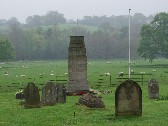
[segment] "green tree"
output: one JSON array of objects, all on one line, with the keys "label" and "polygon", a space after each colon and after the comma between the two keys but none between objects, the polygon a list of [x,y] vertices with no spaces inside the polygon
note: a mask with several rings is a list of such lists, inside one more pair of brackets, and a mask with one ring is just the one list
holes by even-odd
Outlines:
[{"label": "green tree", "polygon": [[42,22],[42,17],[38,15],[32,15],[34,16],[29,16],[26,20],[26,25],[27,23],[29,27],[37,27],[42,25],[43,21]]},{"label": "green tree", "polygon": [[140,56],[146,59],[149,59],[151,62],[159,56],[164,56],[162,57],[168,58],[168,13],[163,12],[156,15],[153,20],[150,24],[146,24],[142,26],[140,33],[140,38],[141,36],[140,43],[140,44],[137,51]]},{"label": "green tree", "polygon": [[23,30],[24,29],[20,28],[20,24],[16,22],[14,23],[9,26],[8,37],[13,46],[15,51],[15,55],[16,57],[14,58],[18,59],[22,59],[22,55],[24,50],[23,49],[23,45],[24,47],[23,43],[24,39],[23,41]]},{"label": "green tree", "polygon": [[48,11],[46,15],[44,17],[43,15],[45,25],[56,25],[61,23],[65,23],[66,21],[66,19],[65,19],[63,14],[61,14],[56,11]]},{"label": "green tree", "polygon": [[40,59],[44,58],[44,52],[46,44],[45,38],[43,34],[43,28],[39,27],[36,29],[36,33],[32,36],[33,38],[32,39],[33,41],[32,46],[33,44],[32,50],[34,59]]},{"label": "green tree", "polygon": [[6,24],[10,26],[14,24],[20,24],[20,23],[16,17],[11,17],[7,22],[6,20]]},{"label": "green tree", "polygon": [[0,61],[6,61],[10,59],[13,59],[14,57],[13,49],[11,44],[7,38],[1,37],[0,38]]}]

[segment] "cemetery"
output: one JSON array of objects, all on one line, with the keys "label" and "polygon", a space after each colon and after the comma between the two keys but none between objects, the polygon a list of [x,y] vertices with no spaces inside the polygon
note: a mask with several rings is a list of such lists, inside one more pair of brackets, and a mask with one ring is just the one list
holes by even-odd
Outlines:
[{"label": "cemetery", "polygon": [[0,31],[0,126],[168,126],[168,10],[167,6],[168,2],[164,0],[156,1],[115,1],[103,0],[67,1],[61,0],[49,1],[20,1],[13,1],[1,0]]},{"label": "cemetery", "polygon": [[[113,125],[158,125],[166,125],[168,121],[168,111],[167,107],[168,103],[168,79],[167,65],[168,60],[164,59],[157,59],[152,65],[150,62],[142,60],[136,60],[130,65],[133,72],[130,79],[128,77],[128,64],[127,60],[102,60],[96,61],[87,59],[86,50],[84,40],[84,36],[71,36],[70,39],[68,60],[42,61],[29,61],[9,62],[0,64],[0,111],[0,125],[5,126],[11,125],[14,126],[23,125],[21,126],[36,125],[44,126],[49,125],[70,125],[83,126],[98,125],[102,126]],[[117,74],[122,72],[122,75]]]}]

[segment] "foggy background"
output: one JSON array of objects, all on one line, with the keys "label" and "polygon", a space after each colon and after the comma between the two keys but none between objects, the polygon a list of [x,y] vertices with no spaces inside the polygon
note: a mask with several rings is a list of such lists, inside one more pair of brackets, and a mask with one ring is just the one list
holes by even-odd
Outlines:
[{"label": "foggy background", "polygon": [[128,9],[131,8],[131,15],[132,15],[136,13],[141,13],[145,15],[145,16],[149,16],[151,14],[155,14],[159,12],[167,12],[168,10],[168,1],[166,0],[0,0],[0,6],[1,4],[0,11],[0,19],[8,19],[11,17],[16,17],[21,23],[25,23],[26,19],[28,16],[37,15],[44,15],[46,12],[51,10],[60,12],[60,13],[64,14],[64,17],[68,19],[72,19],[74,20],[83,18],[83,16],[94,16],[94,15],[98,16],[107,15],[105,16],[118,15],[128,15]]},{"label": "foggy background", "polygon": [[14,54],[14,59],[19,60],[63,59],[67,59],[68,55],[69,37],[75,35],[80,35],[85,36],[85,41],[87,52],[87,57],[90,59],[101,59],[128,58],[128,25],[129,9],[131,9],[131,16],[130,14],[131,22],[131,27],[130,31],[131,39],[131,59],[135,59],[140,58],[137,52],[137,50],[140,44],[140,35],[141,29],[144,24],[148,24],[152,21],[156,14],[163,12],[168,12],[168,0],[116,0],[118,1],[110,0],[0,0],[0,36],[7,38],[12,45]]}]

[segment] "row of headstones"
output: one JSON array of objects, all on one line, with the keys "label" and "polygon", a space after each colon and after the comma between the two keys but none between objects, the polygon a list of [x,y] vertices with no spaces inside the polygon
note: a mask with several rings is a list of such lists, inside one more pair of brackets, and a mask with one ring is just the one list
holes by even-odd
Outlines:
[{"label": "row of headstones", "polygon": [[[115,94],[115,114],[118,115],[142,115],[142,91],[140,87],[135,81],[131,80],[127,80],[123,82],[117,87]],[[148,84],[148,88],[149,98],[152,99],[158,99],[159,97],[159,88],[158,83],[155,79],[151,79]]]},{"label": "row of headstones", "polygon": [[52,82],[48,82],[45,87],[42,88],[42,93],[41,102],[40,100],[40,96],[38,87],[32,82],[30,82],[24,90],[23,92],[25,101],[24,106],[26,108],[38,108],[42,106],[48,106],[55,105],[57,103],[65,103],[66,101],[66,90],[64,86],[65,85],[59,84],[55,84]]},{"label": "row of headstones", "polygon": [[[134,81],[130,80],[126,80],[120,84],[116,90],[115,95],[115,109],[116,115],[141,115],[142,113],[142,91],[139,85]],[[63,103],[66,102],[66,90],[64,86],[59,84],[56,85],[52,82],[47,83],[47,84],[42,90],[42,94],[41,103],[40,100],[40,96],[38,87],[33,83],[31,82],[32,83],[28,83],[28,84],[24,91],[25,104],[25,108],[37,108],[43,106],[54,105],[59,102]],[[99,98],[92,95],[88,95],[88,94],[83,96],[79,99],[79,103],[82,104],[83,104],[89,107],[103,108],[105,107],[104,104]],[[148,84],[149,98],[150,98],[154,99],[159,97],[159,87],[157,81],[153,79],[151,79]]]}]

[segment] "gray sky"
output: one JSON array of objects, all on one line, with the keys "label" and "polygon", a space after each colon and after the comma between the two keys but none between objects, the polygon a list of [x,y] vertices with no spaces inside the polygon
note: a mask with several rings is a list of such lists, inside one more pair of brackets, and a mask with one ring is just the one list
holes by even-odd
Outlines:
[{"label": "gray sky", "polygon": [[56,11],[56,10],[60,13],[64,14],[64,17],[68,19],[74,19],[74,20],[83,18],[83,16],[94,16],[92,15],[100,16],[107,15],[105,16],[118,15],[128,15],[128,11],[130,7],[132,16],[135,13],[142,13],[147,16],[151,14],[154,14],[160,12],[168,12],[168,0],[0,0],[0,19],[8,19],[11,17],[15,17],[21,22],[25,22],[25,21],[28,16],[37,15],[42,15],[46,14],[46,12],[51,10]]}]

